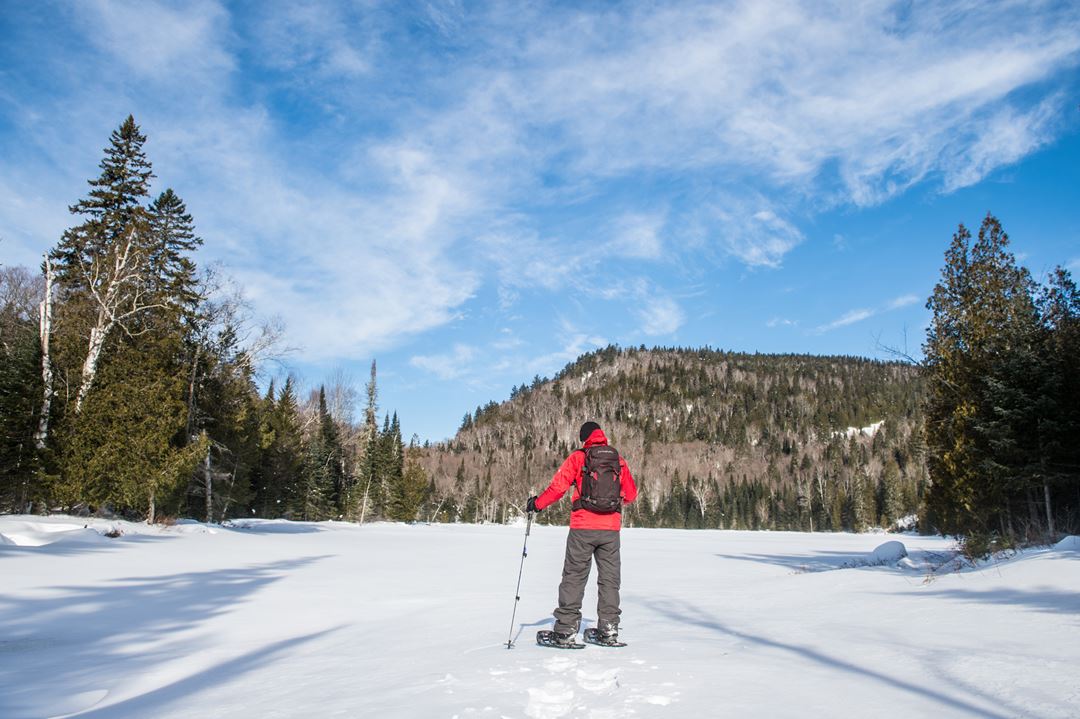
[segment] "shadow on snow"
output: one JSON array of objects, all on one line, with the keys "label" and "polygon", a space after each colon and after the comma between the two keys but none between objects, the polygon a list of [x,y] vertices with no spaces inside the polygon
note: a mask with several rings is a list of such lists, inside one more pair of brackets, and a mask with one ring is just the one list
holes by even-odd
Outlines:
[{"label": "shadow on snow", "polygon": [[[30,596],[14,598],[0,595],[0,716],[11,719],[51,716],[87,709],[97,701],[87,701],[81,706],[72,706],[73,697],[104,697],[103,689],[116,685],[119,678],[150,674],[155,668],[204,648],[196,635],[181,636],[209,619],[228,612],[254,593],[284,577],[288,572],[325,558],[315,556],[239,568],[194,572],[162,576],[122,578],[103,583],[80,586],[64,585],[46,588]],[[259,666],[288,647],[317,637],[313,635],[276,642],[216,666],[212,677],[204,671],[120,703],[135,716],[152,716],[154,708],[178,699],[197,688],[224,682]],[[100,715],[120,716],[115,708]]]},{"label": "shadow on snow", "polygon": [[816,649],[789,643],[735,629],[726,625],[694,605],[686,601],[664,600],[642,602],[643,605],[674,620],[705,629],[752,644],[786,652],[821,665],[829,669],[846,673],[852,676],[877,682],[887,687],[921,696],[940,705],[941,710],[950,713],[961,712],[981,717],[990,717],[997,719],[1022,715],[1025,711],[1020,707],[1009,707],[998,699],[993,700],[1003,708],[1004,713],[995,712],[985,707],[925,686],[911,682],[831,656]]}]

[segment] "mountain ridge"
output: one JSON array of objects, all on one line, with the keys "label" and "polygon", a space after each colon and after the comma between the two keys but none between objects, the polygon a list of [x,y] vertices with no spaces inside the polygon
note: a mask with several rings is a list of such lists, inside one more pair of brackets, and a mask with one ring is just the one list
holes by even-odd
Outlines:
[{"label": "mountain ridge", "polygon": [[[641,501],[624,512],[625,521],[644,526],[707,526],[799,529],[809,525],[848,530],[892,522],[915,511],[927,480],[921,449],[921,403],[924,390],[918,369],[908,364],[857,357],[733,352],[708,348],[622,348],[614,345],[581,356],[550,379],[535,378],[530,386],[515,387],[505,402],[491,402],[466,416],[454,438],[427,448],[422,459],[444,512],[457,512],[458,519],[498,521],[544,487],[567,454],[578,446],[577,429],[585,420],[596,420],[629,463],[643,493]],[[566,513],[556,510],[541,516],[544,521],[563,521]],[[878,431],[868,433],[849,430],[877,425]]]}]

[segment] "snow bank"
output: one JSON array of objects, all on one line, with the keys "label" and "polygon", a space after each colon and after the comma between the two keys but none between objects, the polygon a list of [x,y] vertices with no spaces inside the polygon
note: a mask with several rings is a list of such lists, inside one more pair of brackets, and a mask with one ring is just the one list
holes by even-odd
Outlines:
[{"label": "snow bank", "polygon": [[3,517],[0,536],[0,546],[41,547],[69,544],[108,543],[120,538],[149,535],[156,536],[199,534],[216,534],[217,530],[203,523],[185,519],[172,526],[160,525],[149,525],[145,523],[94,517],[80,518],[64,515],[44,516],[22,515]]},{"label": "snow bank", "polygon": [[55,524],[32,522],[14,522],[5,524],[5,532],[1,536],[0,544],[13,545],[23,547],[39,547],[67,543],[84,543],[105,542],[109,541],[102,533],[85,525],[69,524]]},{"label": "snow bank", "polygon": [[1054,545],[1054,551],[1071,551],[1080,552],[1080,536],[1071,535],[1066,537]]}]

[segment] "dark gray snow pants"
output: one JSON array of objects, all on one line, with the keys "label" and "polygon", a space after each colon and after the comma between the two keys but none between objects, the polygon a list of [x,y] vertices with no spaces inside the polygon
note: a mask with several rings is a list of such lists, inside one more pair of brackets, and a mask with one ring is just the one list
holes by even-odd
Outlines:
[{"label": "dark gray snow pants", "polygon": [[570,529],[568,534],[562,579],[559,588],[558,601],[560,606],[554,611],[555,623],[554,630],[559,633],[577,633],[582,616],[581,609],[592,558],[596,558],[598,577],[598,605],[597,609],[598,625],[613,624],[617,626],[621,612],[619,591],[621,578],[620,543],[620,532],[615,530]]}]

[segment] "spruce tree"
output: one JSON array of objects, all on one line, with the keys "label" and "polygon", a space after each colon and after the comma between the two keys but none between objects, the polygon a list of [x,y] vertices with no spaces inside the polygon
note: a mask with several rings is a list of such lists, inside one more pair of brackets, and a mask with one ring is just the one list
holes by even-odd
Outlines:
[{"label": "spruce tree", "polygon": [[196,236],[192,217],[181,199],[170,188],[161,193],[149,207],[148,216],[149,248],[147,261],[150,291],[161,297],[167,305],[175,308],[185,320],[190,321],[201,298],[197,285],[196,269],[190,255],[203,244],[202,239]]}]

